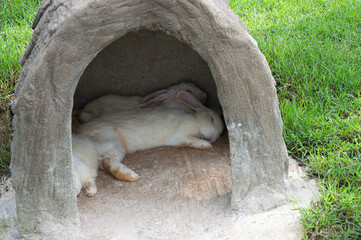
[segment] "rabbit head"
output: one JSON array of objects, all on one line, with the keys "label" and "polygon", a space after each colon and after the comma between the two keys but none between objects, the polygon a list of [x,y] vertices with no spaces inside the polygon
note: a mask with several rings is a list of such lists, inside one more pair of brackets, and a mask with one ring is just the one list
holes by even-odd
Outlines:
[{"label": "rabbit head", "polygon": [[223,122],[220,116],[214,111],[210,109],[205,107],[201,102],[199,102],[197,98],[190,93],[186,91],[179,91],[177,94],[177,98],[184,104],[195,112],[194,115],[197,120],[200,131],[201,138],[211,143],[215,142],[219,137],[223,130],[224,126]]}]

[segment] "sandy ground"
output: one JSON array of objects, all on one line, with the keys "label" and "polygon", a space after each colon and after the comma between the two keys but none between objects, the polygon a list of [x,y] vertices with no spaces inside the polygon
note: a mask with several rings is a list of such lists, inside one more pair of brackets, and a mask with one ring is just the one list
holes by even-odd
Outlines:
[{"label": "sandy ground", "polygon": [[[223,137],[215,143],[212,150],[199,150],[187,148],[164,147],[140,152],[128,155],[124,161],[126,165],[136,171],[141,177],[137,182],[121,182],[101,170],[97,179],[98,194],[92,198],[86,197],[83,193],[77,198],[83,239],[99,240],[164,239],[221,239],[240,240],[269,239],[286,240],[301,239],[303,233],[299,219],[300,215],[297,207],[305,205],[315,199],[313,192],[317,192],[317,184],[312,180],[308,180],[295,160],[290,159],[289,177],[290,181],[288,193],[297,203],[290,201],[290,203],[263,213],[248,215],[231,210],[230,203],[231,192],[230,169],[230,162],[227,136]],[[15,217],[14,196],[12,188],[1,192],[0,203],[0,238],[15,239],[10,237],[14,232]],[[9,180],[4,184],[9,187]],[[6,228],[8,232],[1,230]]]},{"label": "sandy ground", "polygon": [[[302,228],[299,222],[299,213],[294,202],[263,213],[252,215],[241,214],[231,210],[230,203],[231,192],[230,169],[230,162],[227,136],[223,137],[215,143],[213,149],[205,151],[188,148],[181,148],[167,147],[144,151],[127,156],[124,162],[127,166],[135,170],[141,177],[137,182],[121,182],[116,180],[108,174],[100,172],[97,179],[98,193],[94,198],[88,198],[83,194],[77,198],[82,228],[85,239],[120,239],[240,239],[271,239],[284,240],[301,239],[302,235]],[[316,189],[316,184],[312,181],[308,183],[304,180],[304,174],[295,161],[291,159],[290,166],[290,195],[302,204],[309,202],[314,198],[312,192]]]}]

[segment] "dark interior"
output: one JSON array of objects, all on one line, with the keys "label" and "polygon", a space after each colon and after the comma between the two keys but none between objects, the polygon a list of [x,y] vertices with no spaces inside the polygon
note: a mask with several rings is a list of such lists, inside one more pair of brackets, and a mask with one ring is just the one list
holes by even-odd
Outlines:
[{"label": "dark interior", "polygon": [[209,68],[207,64],[197,52],[187,45],[179,40],[160,31],[141,30],[137,32],[131,32],[110,44],[99,53],[87,67],[79,81],[74,97],[74,110],[79,110],[84,107],[87,103],[101,96],[111,93],[126,96],[138,95],[139,96],[144,96],[160,89],[163,89],[182,81],[188,81],[193,83],[208,94],[208,99],[207,106],[220,106],[217,96],[215,83]]}]

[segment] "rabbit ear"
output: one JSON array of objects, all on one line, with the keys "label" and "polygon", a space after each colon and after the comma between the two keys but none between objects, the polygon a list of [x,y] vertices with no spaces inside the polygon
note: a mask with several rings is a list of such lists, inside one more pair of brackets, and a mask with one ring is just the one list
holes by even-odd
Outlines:
[{"label": "rabbit ear", "polygon": [[140,102],[143,103],[149,102],[149,101],[162,94],[164,94],[168,91],[166,90],[159,90],[142,98]]},{"label": "rabbit ear", "polygon": [[194,110],[200,110],[204,108],[204,106],[200,103],[198,99],[190,93],[186,91],[179,91],[177,94],[177,96],[185,105]]},{"label": "rabbit ear", "polygon": [[162,105],[166,102],[167,98],[166,98],[156,97],[158,98],[151,100],[153,101],[146,102],[148,103],[144,106],[142,107],[157,107]]},{"label": "rabbit ear", "polygon": [[[156,107],[161,106],[168,102],[170,97],[168,91],[163,92],[165,93],[161,93],[156,96],[155,96],[144,103],[143,108],[146,107]],[[160,92],[159,90],[158,92]]]}]

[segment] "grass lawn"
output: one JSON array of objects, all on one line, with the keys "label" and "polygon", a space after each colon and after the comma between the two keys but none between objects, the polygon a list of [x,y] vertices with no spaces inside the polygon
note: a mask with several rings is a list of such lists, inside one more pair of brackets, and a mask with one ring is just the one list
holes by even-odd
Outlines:
[{"label": "grass lawn", "polygon": [[24,51],[32,35],[31,24],[41,0],[0,0],[0,86],[1,84],[0,93],[0,174],[9,174],[10,149],[11,137],[10,115],[6,107],[12,100],[14,86],[20,71],[20,65],[19,60],[21,55]]},{"label": "grass lawn", "polygon": [[[361,118],[360,114],[361,106],[361,0],[230,0],[230,5],[234,12],[240,16],[250,33],[257,41],[260,48],[267,58],[276,81],[281,111],[284,123],[284,136],[290,156],[295,158],[305,164],[309,174],[318,179],[321,190],[321,200],[308,208],[301,209],[303,224],[305,228],[304,239],[361,239]],[[19,59],[31,37],[32,31],[30,27],[40,0],[0,0],[0,82],[1,86],[0,97],[0,174],[8,172],[10,149],[10,137],[11,129],[5,105],[12,99],[14,85],[20,70]]]},{"label": "grass lawn", "polygon": [[302,221],[306,229],[305,239],[361,239],[361,113],[361,2],[357,0],[292,0],[230,0],[230,6],[241,18],[267,58],[276,81],[284,127],[284,136],[290,156],[294,157],[305,164],[310,174],[319,179],[321,190],[321,200],[309,208],[301,210],[303,217]]}]

